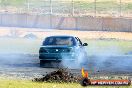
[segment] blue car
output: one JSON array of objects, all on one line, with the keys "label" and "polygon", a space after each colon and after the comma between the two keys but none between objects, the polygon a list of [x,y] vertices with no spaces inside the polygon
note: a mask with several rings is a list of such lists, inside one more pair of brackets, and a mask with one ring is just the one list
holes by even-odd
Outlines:
[{"label": "blue car", "polygon": [[48,38],[47,36],[43,42],[42,46],[40,48],[39,52],[40,66],[41,66],[47,62],[55,61],[56,62],[61,62],[62,60],[75,61],[76,61],[79,56],[86,56],[86,53],[87,55],[85,48],[83,47],[89,45],[86,43],[82,43],[80,39],[78,37],[70,36],[49,36]]}]

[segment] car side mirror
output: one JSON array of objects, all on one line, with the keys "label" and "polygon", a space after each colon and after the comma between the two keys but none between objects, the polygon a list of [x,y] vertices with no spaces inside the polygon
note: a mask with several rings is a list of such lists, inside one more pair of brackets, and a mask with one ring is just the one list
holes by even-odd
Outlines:
[{"label": "car side mirror", "polygon": [[86,43],[84,43],[83,46],[88,46],[88,44]]}]

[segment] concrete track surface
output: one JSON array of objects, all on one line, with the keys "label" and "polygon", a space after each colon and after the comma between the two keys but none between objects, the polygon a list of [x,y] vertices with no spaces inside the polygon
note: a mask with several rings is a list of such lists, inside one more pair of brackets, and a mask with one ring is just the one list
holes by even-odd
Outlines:
[{"label": "concrete track surface", "polygon": [[[33,55],[15,54],[1,54],[0,57],[0,76],[9,77],[28,78],[28,79],[44,75],[47,73],[55,70],[59,68],[43,68],[39,67],[39,62],[38,55]],[[89,55],[87,64],[85,64],[84,68],[89,71],[90,74],[93,75],[121,75],[132,76],[132,55],[123,55],[121,56],[90,56]],[[76,74],[80,74],[80,68],[76,69],[73,67],[74,68],[70,69],[71,72]],[[71,64],[73,63],[68,63]]]}]

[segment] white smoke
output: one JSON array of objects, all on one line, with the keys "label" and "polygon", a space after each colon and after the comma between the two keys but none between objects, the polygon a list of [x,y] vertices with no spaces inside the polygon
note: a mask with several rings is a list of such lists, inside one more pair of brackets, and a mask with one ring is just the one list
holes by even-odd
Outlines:
[{"label": "white smoke", "polygon": [[82,51],[78,51],[76,52],[77,56],[78,57],[73,57],[73,60],[69,60],[71,59],[72,59],[72,58],[66,55],[62,55],[62,65],[67,68],[74,69],[78,69],[82,68],[83,65],[87,64],[87,62],[88,58],[86,53],[85,52],[84,54],[85,50],[80,50]]},{"label": "white smoke", "polygon": [[[85,53],[84,54],[85,50],[84,51],[80,51],[76,52],[78,56],[74,59],[76,60],[72,62],[73,61],[67,60],[71,58],[70,57],[66,55],[62,55],[62,63],[64,67],[71,68],[75,69],[80,68],[84,66],[88,66],[90,61],[94,61],[94,62],[93,64],[97,67],[96,69],[98,70],[97,68],[99,67],[105,67],[104,64],[105,66],[105,61],[106,63],[108,59],[109,60],[111,56],[121,55],[121,52],[117,46],[110,46],[106,48],[102,48],[102,49],[98,47],[98,50],[96,45],[95,47],[94,45],[94,47],[87,50],[89,52]],[[91,52],[90,53],[90,54],[87,53]]]}]

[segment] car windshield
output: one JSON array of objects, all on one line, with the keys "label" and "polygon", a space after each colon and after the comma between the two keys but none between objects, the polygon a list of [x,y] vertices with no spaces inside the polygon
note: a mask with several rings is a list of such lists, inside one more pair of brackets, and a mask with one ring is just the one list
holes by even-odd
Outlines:
[{"label": "car windshield", "polygon": [[75,41],[73,37],[48,37],[48,39],[47,37],[43,43],[43,45],[61,45],[72,46],[76,45]]}]

